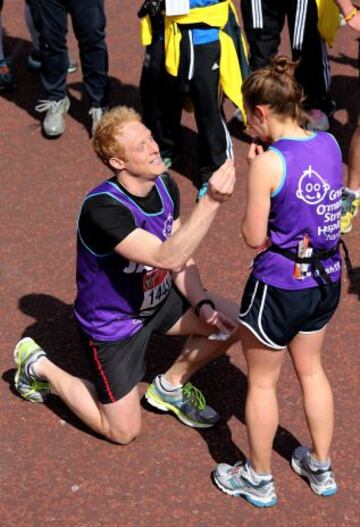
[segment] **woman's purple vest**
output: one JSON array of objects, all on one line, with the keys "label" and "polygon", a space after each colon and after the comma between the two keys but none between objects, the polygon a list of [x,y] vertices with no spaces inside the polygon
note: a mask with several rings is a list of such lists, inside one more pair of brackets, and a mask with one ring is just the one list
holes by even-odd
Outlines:
[{"label": "woman's purple vest", "polygon": [[[114,252],[103,255],[94,253],[84,242],[81,237],[81,233],[78,227],[77,240],[77,287],[78,291],[74,311],[75,316],[82,329],[90,338],[101,341],[112,341],[121,340],[131,336],[141,329],[147,316],[154,314],[168,294],[172,284],[171,277],[168,271],[156,269],[129,261]],[[134,218],[136,227],[153,234],[163,241],[169,237],[172,232],[174,204],[161,177],[158,177],[155,183],[162,203],[162,210],[158,213],[146,213],[126,194],[114,183],[107,180],[103,182],[88,194],[85,201],[97,195],[109,195],[130,210]]]},{"label": "woman's purple vest", "polygon": [[[328,133],[320,132],[303,139],[282,138],[269,147],[280,156],[283,166],[283,178],[278,188],[272,195],[268,226],[268,236],[271,242],[280,248],[296,253],[298,244],[307,236],[314,251],[329,251],[337,246],[340,236],[341,201],[342,189],[342,161],[340,149],[334,137]],[[302,280],[294,277],[294,262],[283,255],[272,251],[264,251],[257,256],[254,262],[253,271],[255,277],[267,284],[285,289],[296,290],[315,287],[324,282],[315,269],[310,266],[307,275]],[[341,260],[339,252],[335,250],[333,255],[321,262],[329,281],[336,282],[341,278]]]}]

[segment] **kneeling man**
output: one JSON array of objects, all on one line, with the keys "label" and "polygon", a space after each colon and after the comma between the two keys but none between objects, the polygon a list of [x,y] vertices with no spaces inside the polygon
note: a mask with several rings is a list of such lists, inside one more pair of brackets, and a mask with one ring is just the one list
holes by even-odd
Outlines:
[{"label": "kneeling man", "polygon": [[15,377],[16,388],[25,399],[42,403],[51,391],[61,397],[74,413],[95,431],[116,443],[127,444],[139,434],[141,426],[141,411],[138,386],[146,370],[146,349],[152,333],[189,336],[182,353],[168,371],[156,377],[146,393],[147,402],[161,410],[173,412],[186,425],[203,428],[213,426],[220,419],[215,410],[206,405],[204,397],[188,380],[199,368],[222,353],[231,340],[221,342],[235,327],[237,306],[204,291],[197,268],[191,256],[204,238],[215,218],[221,204],[232,195],[235,179],[233,161],[228,161],[216,171],[210,180],[207,194],[195,206],[188,220],[181,225],[179,215],[179,194],[176,184],[165,171],[158,147],[137,113],[128,107],[118,107],[106,113],[96,128],[93,143],[97,155],[113,171],[114,176],[100,184],[87,195],[79,215],[77,250],[77,295],[74,312],[84,338],[94,377],[95,384],[68,374],[49,360],[45,352],[32,339],[24,338],[16,346],[14,354],[18,367]]}]

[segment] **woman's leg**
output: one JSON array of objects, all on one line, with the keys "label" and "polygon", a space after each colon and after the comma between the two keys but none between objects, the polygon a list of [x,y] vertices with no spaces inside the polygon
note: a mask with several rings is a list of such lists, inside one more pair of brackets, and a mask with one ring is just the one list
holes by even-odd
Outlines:
[{"label": "woman's leg", "polygon": [[276,387],[284,356],[286,350],[275,351],[261,344],[247,328],[241,325],[240,330],[242,345],[248,368],[248,387],[245,411],[246,423],[249,441],[251,465],[258,474],[267,474],[271,472],[271,456],[273,441],[278,425],[278,408],[276,392]]},{"label": "woman's leg", "polygon": [[299,333],[292,341],[289,345],[290,354],[302,389],[303,397],[304,411],[312,441],[312,452],[315,458],[323,462],[327,461],[329,456],[329,451],[333,433],[334,421],[334,412],[332,391],[321,362],[321,354],[325,333],[325,329],[315,333],[303,334]]}]

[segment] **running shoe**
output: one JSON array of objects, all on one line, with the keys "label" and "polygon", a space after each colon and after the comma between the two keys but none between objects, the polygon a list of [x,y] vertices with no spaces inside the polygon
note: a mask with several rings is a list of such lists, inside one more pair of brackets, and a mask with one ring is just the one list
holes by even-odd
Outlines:
[{"label": "running shoe", "polygon": [[46,401],[50,391],[50,387],[49,383],[40,380],[31,375],[28,368],[42,357],[46,357],[46,353],[40,347],[33,339],[26,337],[19,341],[16,346],[14,352],[14,358],[18,367],[15,376],[15,386],[17,390],[23,398],[29,401],[42,403]]},{"label": "running shoe", "polygon": [[316,495],[327,496],[334,495],[337,491],[337,486],[331,466],[331,463],[327,469],[318,469],[314,470],[311,466],[311,452],[309,448],[302,446],[298,446],[293,453],[291,463],[292,467],[296,473],[308,479],[311,488]]},{"label": "running shoe", "polygon": [[108,109],[108,107],[91,107],[89,111],[89,115],[91,116],[91,135],[93,136],[95,133],[96,128],[103,115]]},{"label": "running shoe", "polygon": [[203,198],[206,194],[208,189],[208,183],[206,182],[207,183],[203,183],[198,191],[196,199],[196,202],[200,202],[198,201]]},{"label": "running shoe", "polygon": [[170,392],[163,389],[160,383],[160,376],[157,376],[146,392],[145,397],[149,404],[158,409],[165,412],[170,411],[174,413],[181,422],[191,427],[200,428],[208,428],[213,426],[219,421],[220,417],[214,409],[207,405],[204,397],[200,390],[199,390],[190,383],[188,383],[183,387]]},{"label": "running shoe", "polygon": [[274,482],[272,477],[259,478],[259,482],[255,483],[251,480],[250,467],[249,461],[244,462],[238,462],[233,466],[223,463],[219,464],[213,472],[213,479],[218,488],[226,494],[238,497],[241,496],[254,506],[259,507],[269,507],[274,506],[277,502],[276,492]]},{"label": "running shoe", "polygon": [[58,101],[46,100],[40,100],[38,105],[34,108],[38,112],[47,112],[42,125],[43,129],[46,136],[51,137],[57,137],[61,135],[65,130],[65,116],[69,109],[70,105],[70,101],[68,97],[66,97]]},{"label": "running shoe", "polygon": [[342,196],[341,224],[341,233],[345,234],[352,230],[352,223],[353,219],[358,213],[360,205],[360,197],[357,197],[357,192],[351,193],[347,192],[344,188]]}]

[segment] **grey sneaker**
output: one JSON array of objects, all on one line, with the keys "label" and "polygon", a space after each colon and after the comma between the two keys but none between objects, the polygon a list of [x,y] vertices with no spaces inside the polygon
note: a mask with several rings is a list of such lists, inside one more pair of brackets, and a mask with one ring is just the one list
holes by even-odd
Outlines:
[{"label": "grey sneaker", "polygon": [[274,482],[272,478],[265,478],[260,480],[259,483],[254,484],[251,480],[249,469],[249,463],[247,460],[245,463],[239,462],[233,466],[223,463],[219,464],[213,472],[213,479],[218,488],[226,494],[234,496],[242,496],[250,503],[258,507],[271,507],[277,503],[277,499]]},{"label": "grey sneaker", "polygon": [[69,109],[70,105],[70,101],[68,97],[66,97],[58,101],[42,100],[38,101],[41,102],[35,108],[36,111],[41,113],[43,112],[47,112],[45,118],[43,122],[43,128],[44,132],[47,136],[52,137],[60,136],[65,130],[65,122],[64,118]]},{"label": "grey sneaker", "polygon": [[101,118],[108,108],[107,107],[101,108],[103,107],[91,107],[89,111],[89,115],[90,115],[92,120],[91,133],[92,137],[94,135],[96,128]]},{"label": "grey sneaker", "polygon": [[33,377],[29,371],[29,367],[41,358],[46,356],[45,352],[33,339],[26,337],[19,341],[16,346],[14,352],[14,358],[18,367],[15,376],[15,386],[17,390],[23,398],[32,402],[44,402],[47,398],[50,391],[50,387],[48,383]]},{"label": "grey sneaker", "polygon": [[309,448],[303,446],[299,446],[294,451],[292,455],[291,465],[295,472],[301,476],[305,477],[308,479],[310,486],[314,493],[323,496],[331,496],[337,492],[337,486],[331,466],[331,464],[328,469],[321,469],[313,470],[310,465],[310,456],[311,452]]},{"label": "grey sneaker", "polygon": [[146,392],[145,397],[149,404],[164,412],[171,411],[177,416],[180,421],[189,426],[197,428],[209,428],[216,424],[220,418],[218,414],[214,409],[207,405],[204,397],[202,393],[189,382],[182,388],[175,390],[171,393],[163,389],[160,383],[160,376],[157,376]]}]

